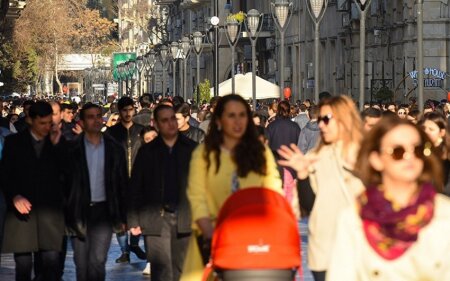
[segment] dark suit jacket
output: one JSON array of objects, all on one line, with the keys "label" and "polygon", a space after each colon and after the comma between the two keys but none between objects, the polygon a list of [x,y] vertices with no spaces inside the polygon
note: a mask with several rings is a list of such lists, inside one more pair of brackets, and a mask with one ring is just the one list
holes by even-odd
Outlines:
[{"label": "dark suit jacket", "polygon": [[[57,146],[53,145],[47,137],[39,159],[36,154],[32,142],[32,137],[28,129],[17,134],[8,136],[5,141],[1,166],[1,184],[7,204],[7,210],[3,248],[3,252],[32,252],[40,250],[60,250],[64,233],[64,202],[63,191],[64,185],[62,168],[66,162],[64,151],[65,147],[63,138]],[[13,199],[17,194],[26,198],[33,205],[30,214],[22,215],[16,210],[13,204]]]},{"label": "dark suit jacket", "polygon": [[[86,227],[87,217],[91,200],[89,174],[85,152],[84,137],[82,133],[72,144],[69,150],[70,171],[68,171],[70,182],[69,189],[67,193],[67,207],[66,214],[67,226],[72,233],[79,237],[84,237],[86,233]],[[124,206],[125,191],[128,179],[126,168],[125,154],[121,145],[107,135],[104,135],[105,151],[105,187],[108,209],[114,231],[121,232],[121,225],[126,222],[125,205]]]},{"label": "dark suit jacket", "polygon": [[[117,124],[107,129],[105,133],[110,136],[118,143],[122,145],[125,153],[127,169],[133,166],[137,153],[142,144],[140,133],[144,127],[138,124],[134,124],[127,130],[119,121]],[[128,145],[132,150],[129,156]],[[130,140],[130,143],[127,141]]]},{"label": "dark suit jacket", "polygon": [[[140,226],[144,235],[161,235],[163,218],[161,212],[164,203],[162,197],[163,191],[164,164],[163,149],[165,145],[163,140],[160,136],[151,142],[142,146],[138,153],[132,173],[128,198],[128,227],[133,227]],[[191,233],[191,214],[190,205],[186,193],[190,160],[192,152],[196,146],[195,142],[180,134],[175,145],[177,150],[177,158],[176,162],[178,166],[177,170],[178,188],[179,193],[178,200],[178,233]]]}]

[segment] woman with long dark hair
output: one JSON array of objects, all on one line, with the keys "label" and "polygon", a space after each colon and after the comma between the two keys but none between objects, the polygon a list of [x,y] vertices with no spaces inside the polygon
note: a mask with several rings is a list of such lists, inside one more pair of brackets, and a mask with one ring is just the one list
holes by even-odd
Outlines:
[{"label": "woman with long dark hair", "polygon": [[425,280],[450,280],[450,239],[448,235],[450,231],[450,201],[445,196],[435,193],[442,187],[441,164],[427,135],[408,121],[394,116],[389,116],[382,119],[364,139],[356,163],[356,172],[366,186],[366,191],[357,198],[353,205],[344,210],[339,218],[332,256],[326,280],[335,281],[388,280],[404,281]]},{"label": "woman with long dark hair", "polygon": [[257,131],[252,119],[250,108],[244,99],[238,95],[230,95],[220,98],[212,117],[209,129],[209,133],[206,137],[204,144],[199,145],[194,152],[191,160],[188,187],[188,194],[191,204],[193,220],[198,226],[204,238],[209,239],[213,236],[214,222],[223,203],[234,191],[249,187],[266,187],[282,192],[280,178],[273,155],[269,148],[259,141]]},{"label": "woman with long dark hair", "polygon": [[[199,145],[193,153],[190,165],[187,194],[191,204],[192,215],[199,246],[202,250],[204,264],[208,258],[210,242],[214,231],[214,225],[220,209],[228,197],[237,190],[252,187],[263,187],[272,189],[282,193],[280,176],[271,150],[259,140],[257,130],[253,122],[250,107],[243,98],[238,95],[228,95],[220,99],[213,113],[208,132],[204,143]],[[195,255],[192,250],[188,250],[188,259],[191,263],[190,267],[185,265],[184,276],[192,277],[184,280],[198,280],[203,268],[201,264],[192,265]]]},{"label": "woman with long dark hair", "polygon": [[450,178],[449,174],[450,170],[450,136],[448,132],[448,124],[446,118],[441,114],[435,111],[427,113],[419,120],[419,125],[428,136],[436,152],[442,160],[444,188],[443,192],[450,196]]}]

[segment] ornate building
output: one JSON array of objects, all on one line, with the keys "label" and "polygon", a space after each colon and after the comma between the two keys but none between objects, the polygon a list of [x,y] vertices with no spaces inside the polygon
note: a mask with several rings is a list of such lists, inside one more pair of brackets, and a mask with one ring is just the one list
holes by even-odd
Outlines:
[{"label": "ornate building", "polygon": [[[415,0],[390,1],[386,0],[372,0],[366,23],[366,40],[365,101],[376,100],[376,95],[383,86],[394,92],[394,100],[404,102],[409,97],[416,95],[416,67],[417,29]],[[328,91],[332,93],[350,95],[356,99],[359,94],[359,11],[352,0],[330,0],[323,20],[320,27],[320,91]],[[445,99],[450,86],[448,75],[450,68],[450,7],[448,1],[440,0],[424,0],[424,12],[425,84],[425,98]],[[286,33],[285,85],[291,87],[295,99],[313,98],[314,86],[314,26],[306,8],[306,1],[294,0],[293,16]],[[270,13],[270,1],[244,0],[239,1],[219,0],[219,16],[223,25],[228,12],[247,11],[254,8],[265,14],[263,29],[257,45],[258,75],[275,83],[279,80],[278,58],[279,48],[278,32],[275,28]],[[171,40],[179,39],[179,34],[190,33],[197,30],[202,31],[208,29],[208,20],[212,14],[212,1],[186,0],[176,2],[171,16],[175,16],[169,31]],[[241,38],[237,50],[235,70],[240,71],[250,71],[251,67],[250,41],[246,38]],[[221,41],[219,63],[220,67],[219,80],[229,79],[231,70],[229,48],[224,34]],[[203,58],[201,77],[212,79],[212,57],[206,53]]]}]

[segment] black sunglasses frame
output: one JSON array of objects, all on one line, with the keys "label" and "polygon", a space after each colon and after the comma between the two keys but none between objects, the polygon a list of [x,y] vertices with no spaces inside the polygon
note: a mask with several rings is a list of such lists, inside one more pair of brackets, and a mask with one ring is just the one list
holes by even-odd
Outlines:
[{"label": "black sunglasses frame", "polygon": [[318,117],[317,121],[319,124],[322,120],[326,126],[327,125],[328,125],[331,119],[333,119],[333,115],[331,114],[326,114],[328,115],[320,116]]}]

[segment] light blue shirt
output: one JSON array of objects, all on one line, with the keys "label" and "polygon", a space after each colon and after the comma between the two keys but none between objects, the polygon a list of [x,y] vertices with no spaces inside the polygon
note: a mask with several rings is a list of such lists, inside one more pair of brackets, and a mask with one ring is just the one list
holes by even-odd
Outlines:
[{"label": "light blue shirt", "polygon": [[89,142],[85,136],[84,138],[85,150],[89,175],[89,179],[91,195],[91,202],[102,202],[106,201],[105,182],[105,146],[103,137],[102,136],[99,145],[95,145]]}]

